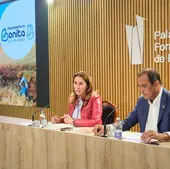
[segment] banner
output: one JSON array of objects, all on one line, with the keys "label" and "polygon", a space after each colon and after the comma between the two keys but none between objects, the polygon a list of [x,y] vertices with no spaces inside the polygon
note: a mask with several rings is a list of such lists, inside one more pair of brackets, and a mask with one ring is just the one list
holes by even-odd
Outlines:
[{"label": "banner", "polygon": [[36,35],[35,12],[35,0],[20,0],[16,1],[8,2],[0,4],[0,104],[10,105],[27,106],[36,106],[37,95],[36,88]]}]

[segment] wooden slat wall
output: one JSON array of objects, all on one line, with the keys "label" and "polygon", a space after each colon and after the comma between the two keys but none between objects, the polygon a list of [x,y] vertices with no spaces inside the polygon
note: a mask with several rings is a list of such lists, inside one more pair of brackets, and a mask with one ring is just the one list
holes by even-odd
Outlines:
[{"label": "wooden slat wall", "polygon": [[[107,100],[119,106],[120,118],[123,120],[135,105],[140,94],[137,85],[137,74],[142,68],[151,67],[158,69],[161,74],[164,87],[170,90],[170,78],[169,73],[170,67],[168,62],[162,63],[154,63],[153,59],[157,54],[167,56],[170,51],[158,52],[154,52],[154,31],[160,30],[162,33],[169,29],[170,30],[169,12],[170,6],[170,0],[55,0],[55,4],[49,5],[49,49],[50,53],[49,57],[50,65],[50,109],[47,110],[49,120],[54,114],[60,115],[60,116],[67,112],[67,101],[69,93],[72,91],[72,76],[76,71],[84,70],[88,72],[92,77],[95,87],[99,92],[104,100]],[[126,24],[136,26],[136,14],[146,19],[145,24],[144,57],[144,63],[141,65],[131,65],[129,57],[128,50],[125,28]],[[27,108],[12,107],[4,106],[0,106],[0,113],[13,116],[30,118],[30,113],[35,109]],[[156,41],[164,44],[170,43],[170,41],[167,37],[165,40],[158,40]]]}]

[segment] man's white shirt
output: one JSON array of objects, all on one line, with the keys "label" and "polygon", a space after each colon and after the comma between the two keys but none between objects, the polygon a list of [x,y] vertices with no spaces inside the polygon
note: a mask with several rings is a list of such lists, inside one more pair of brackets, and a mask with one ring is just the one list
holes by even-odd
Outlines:
[{"label": "man's white shirt", "polygon": [[145,131],[152,130],[156,131],[157,133],[158,129],[157,127],[159,114],[160,106],[161,98],[163,89],[162,88],[161,86],[161,90],[157,97],[156,97],[152,103],[150,102],[152,101],[148,100],[149,106],[149,110],[147,119],[145,129]]}]

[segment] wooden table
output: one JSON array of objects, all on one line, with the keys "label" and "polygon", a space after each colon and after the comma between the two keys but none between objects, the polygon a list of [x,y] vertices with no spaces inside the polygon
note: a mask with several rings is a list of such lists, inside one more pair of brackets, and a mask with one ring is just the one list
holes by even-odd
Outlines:
[{"label": "wooden table", "polygon": [[[127,142],[120,140],[109,139],[100,137],[94,136],[86,130],[80,130],[73,132],[64,132],[55,130],[36,128],[26,126],[18,125],[20,121],[29,122],[29,120],[19,119],[0,116],[0,169],[170,169],[170,143],[162,143],[158,146],[139,143]],[[4,118],[8,119],[5,122]],[[10,124],[12,123],[18,123],[16,124]]]}]

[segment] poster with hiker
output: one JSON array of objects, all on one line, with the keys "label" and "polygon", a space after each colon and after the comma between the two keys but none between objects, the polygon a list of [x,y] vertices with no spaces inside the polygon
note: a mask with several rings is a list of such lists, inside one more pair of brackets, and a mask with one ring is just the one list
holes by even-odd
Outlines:
[{"label": "poster with hiker", "polygon": [[[35,0],[21,0],[19,1],[13,1],[6,3],[0,3],[0,63],[0,104],[8,105],[27,106],[36,106],[37,95],[36,88],[36,43],[35,38],[36,40],[35,29]],[[22,15],[27,13],[30,15]]]}]

